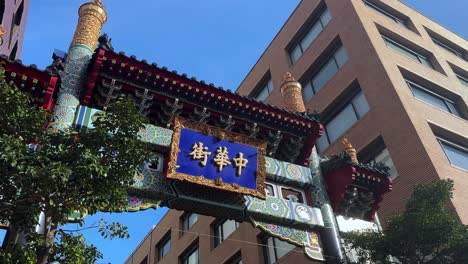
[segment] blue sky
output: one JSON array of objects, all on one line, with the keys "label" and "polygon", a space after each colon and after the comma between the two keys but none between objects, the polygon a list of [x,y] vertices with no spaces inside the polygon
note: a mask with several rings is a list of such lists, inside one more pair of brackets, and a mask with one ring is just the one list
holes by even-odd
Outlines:
[{"label": "blue sky", "polygon": [[[199,0],[195,1],[179,0],[142,0],[136,1],[104,0],[109,17],[103,31],[111,37],[115,49],[148,61],[196,77],[234,91],[300,1],[296,0],[283,1],[275,0]],[[78,8],[86,0],[32,0],[30,8],[21,60],[26,64],[36,64],[40,68],[44,68],[51,63],[51,54],[55,48],[67,50],[76,26]],[[104,217],[108,222],[119,221],[128,226],[131,236],[129,240],[102,240],[93,229],[85,232],[86,237],[104,253],[105,258],[99,263],[123,263],[140,241],[167,210],[159,209],[137,213],[115,214],[101,214],[87,218],[86,225],[90,225]],[[405,0],[404,2],[466,39],[468,34],[466,11],[468,7],[468,0],[450,0],[449,6],[446,1],[426,0]]]}]

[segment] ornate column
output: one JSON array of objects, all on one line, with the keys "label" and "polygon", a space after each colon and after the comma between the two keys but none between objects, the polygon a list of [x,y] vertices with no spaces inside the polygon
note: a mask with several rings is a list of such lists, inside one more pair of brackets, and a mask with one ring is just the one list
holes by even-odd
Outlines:
[{"label": "ornate column", "polygon": [[64,70],[61,76],[61,84],[54,112],[53,120],[49,126],[53,129],[63,130],[71,126],[74,118],[76,109],[80,102],[80,93],[83,87],[87,68],[94,51],[102,27],[107,19],[107,15],[100,0],[93,0],[93,1],[82,5],[79,9],[79,18],[77,27],[72,41],[68,51],[64,66]]},{"label": "ornate column", "polygon": [[281,92],[283,96],[283,99],[287,109],[294,112],[306,112],[305,108],[302,95],[302,87],[300,83],[295,80],[291,73],[286,72],[283,78],[283,83],[281,86]]},{"label": "ornate column", "polygon": [[343,249],[340,237],[338,224],[328,196],[326,184],[321,171],[320,162],[320,158],[314,146],[310,159],[310,167],[313,178],[314,187],[315,187],[312,193],[312,199],[316,205],[320,206],[324,223],[324,228],[319,231],[323,242],[323,245],[326,256],[326,263],[346,263],[346,258]]},{"label": "ornate column", "polygon": [[[313,176],[314,190],[313,189],[312,199],[316,205],[320,208],[325,226],[320,231],[326,256],[326,263],[346,263],[346,259],[343,252],[337,223],[335,215],[331,206],[327,191],[326,183],[323,178],[320,166],[320,158],[314,146],[310,159],[310,168]],[[305,112],[305,108],[302,96],[302,87],[300,83],[296,81],[292,75],[288,72],[284,75],[281,90],[286,109],[295,112]],[[352,147],[348,148],[350,152]]]}]

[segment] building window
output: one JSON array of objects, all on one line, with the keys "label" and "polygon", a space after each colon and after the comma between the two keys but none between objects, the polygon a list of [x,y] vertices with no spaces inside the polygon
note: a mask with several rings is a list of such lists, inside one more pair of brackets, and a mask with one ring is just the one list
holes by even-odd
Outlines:
[{"label": "building window", "polygon": [[390,48],[412,59],[417,61],[426,66],[433,68],[433,66],[429,59],[426,57],[413,50],[406,46],[400,43],[385,36],[382,36],[386,45]]},{"label": "building window", "polygon": [[273,89],[273,84],[271,78],[268,78],[268,79],[261,87],[258,91],[255,96],[254,96],[256,100],[261,101],[263,101],[272,93]]},{"label": "building window", "polygon": [[398,24],[408,29],[410,29],[409,28],[406,21],[401,19],[387,11],[366,0],[364,0],[365,5],[371,9],[372,10],[382,15],[383,15],[392,20]]},{"label": "building window", "polygon": [[445,154],[452,165],[459,167],[463,169],[468,170],[468,148],[465,147],[454,143],[442,138],[437,138]]},{"label": "building window", "polygon": [[389,152],[387,148],[385,148],[379,152],[378,153],[371,161],[370,163],[373,164],[378,163],[382,163],[386,165],[386,166],[390,168],[389,172],[391,180],[392,179],[394,179],[398,177],[398,174],[392,159]]},{"label": "building window", "polygon": [[310,80],[310,81],[305,84],[302,91],[304,101],[307,102],[331,79],[346,62],[348,60],[348,56],[346,51],[343,46],[340,46],[322,67]]},{"label": "building window", "polygon": [[423,87],[413,82],[406,80],[406,81],[412,92],[415,97],[427,103],[440,109],[455,115],[461,117],[460,113],[458,111],[454,102]]},{"label": "building window", "polygon": [[215,247],[219,245],[225,240],[239,227],[239,223],[233,220],[225,220],[215,225],[214,229],[215,237]]},{"label": "building window", "polygon": [[432,41],[439,47],[455,55],[456,56],[461,58],[465,60],[464,55],[463,56],[464,51],[462,48],[458,47],[454,44],[449,41],[442,38],[442,37],[435,36],[434,37],[435,33],[431,33],[428,29],[428,32],[431,36]]},{"label": "building window", "polygon": [[187,231],[191,229],[194,224],[198,221],[198,214],[192,213],[185,215],[183,219],[183,231]]},{"label": "building window", "polygon": [[5,8],[5,0],[0,0],[0,24],[3,24],[3,19]]},{"label": "building window", "polygon": [[227,264],[243,264],[241,252],[239,251],[237,254],[226,262],[224,263]]},{"label": "building window", "polygon": [[170,233],[169,233],[160,241],[157,247],[158,256],[158,260],[160,260],[168,254],[170,250],[171,246],[171,244]]},{"label": "building window", "polygon": [[355,123],[365,115],[369,111],[369,106],[365,97],[361,91],[352,98],[350,102],[345,105],[343,109],[331,118],[324,126],[324,131],[322,136],[318,139],[317,144],[317,148],[319,152],[323,151],[332,143],[342,135]]},{"label": "building window", "polygon": [[315,21],[307,32],[299,41],[289,52],[292,64],[295,64],[296,62],[322,31],[329,22],[331,20],[331,16],[328,10],[329,9],[325,9]]},{"label": "building window", "polygon": [[142,264],[148,264],[148,256],[144,256],[146,257],[139,263]]},{"label": "building window", "polygon": [[199,250],[198,245],[195,245],[190,251],[181,258],[181,264],[199,264]]},{"label": "building window", "polygon": [[268,264],[272,264],[276,262],[295,248],[295,246],[289,243],[273,237],[267,237],[263,242],[264,249],[265,263]]},{"label": "building window", "polygon": [[466,77],[464,77],[459,74],[455,73],[461,84],[463,84],[463,85],[468,87],[468,78]]}]

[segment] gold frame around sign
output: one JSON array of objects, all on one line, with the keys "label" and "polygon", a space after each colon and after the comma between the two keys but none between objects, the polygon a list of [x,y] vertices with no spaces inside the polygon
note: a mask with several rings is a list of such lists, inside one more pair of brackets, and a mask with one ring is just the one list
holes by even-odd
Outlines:
[{"label": "gold frame around sign", "polygon": [[[224,130],[220,128],[200,123],[191,122],[181,117],[177,116],[174,122],[173,136],[170,149],[168,167],[166,177],[170,179],[174,179],[211,187],[222,190],[255,196],[262,199],[266,199],[265,192],[266,169],[265,160],[267,143],[263,141],[240,134]],[[192,130],[215,137],[228,140],[253,147],[257,149],[257,153],[256,190],[242,187],[235,183],[233,184],[224,183],[220,177],[215,180],[207,179],[202,175],[198,176],[194,176],[178,172],[176,172],[178,155],[180,151],[179,145],[181,132],[182,128],[186,128]]]}]

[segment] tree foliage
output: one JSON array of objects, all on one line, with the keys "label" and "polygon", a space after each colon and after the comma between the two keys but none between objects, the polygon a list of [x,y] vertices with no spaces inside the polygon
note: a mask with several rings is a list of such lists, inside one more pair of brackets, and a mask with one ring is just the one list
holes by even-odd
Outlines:
[{"label": "tree foliage", "polygon": [[[123,210],[127,204],[127,188],[131,183],[136,169],[150,156],[144,144],[138,139],[137,132],[143,126],[145,119],[139,115],[132,101],[126,98],[120,98],[114,103],[94,121],[94,129],[78,130],[73,128],[63,131],[48,129],[47,125],[51,118],[50,113],[40,108],[33,107],[31,98],[6,82],[2,76],[0,83],[0,219],[7,219],[17,229],[30,235],[38,222],[38,216],[42,211],[45,215],[46,233],[37,238],[48,242],[38,246],[37,253],[39,263],[46,263],[48,256],[52,253],[55,243],[54,238],[59,226],[67,223],[67,215],[77,210],[93,214],[100,210],[112,212]],[[61,232],[61,244],[76,244],[78,238],[70,237]]]},{"label": "tree foliage", "polygon": [[[347,235],[346,240],[358,252],[360,264],[366,261],[385,264],[390,263],[442,263],[447,264],[454,263],[468,263],[468,227],[462,224],[456,214],[448,206],[453,193],[453,180],[440,180],[433,183],[417,185],[406,206],[406,210],[402,213],[391,217],[383,234],[372,232],[355,232]],[[390,254],[401,262],[395,262],[395,259],[389,258]]]},{"label": "tree foliage", "polygon": [[[102,255],[95,246],[87,244],[84,237],[81,234],[75,235],[65,232],[59,229],[57,232],[56,241],[53,245],[52,252],[49,257],[50,262],[55,261],[59,263],[64,263],[85,264],[94,263],[97,259],[102,259]],[[17,245],[12,249],[6,251],[0,250],[0,263],[19,264],[34,264],[38,262],[36,253],[46,241],[36,234],[31,234],[26,245]]]}]

